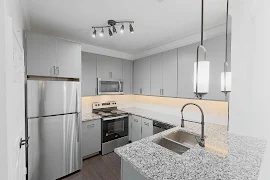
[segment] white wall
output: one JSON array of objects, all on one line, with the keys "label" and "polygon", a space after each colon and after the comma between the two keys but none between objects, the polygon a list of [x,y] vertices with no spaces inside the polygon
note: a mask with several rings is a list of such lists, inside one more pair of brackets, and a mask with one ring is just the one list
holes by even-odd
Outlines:
[{"label": "white wall", "polygon": [[1,144],[0,153],[0,169],[1,179],[8,179],[8,169],[7,162],[8,164],[7,157],[7,131],[6,110],[6,98],[5,96],[6,92],[5,85],[6,80],[5,71],[6,73],[5,64],[5,1],[0,1],[0,84],[1,82],[0,91],[0,112],[1,116],[0,125],[0,140]]},{"label": "white wall", "polygon": [[[270,135],[269,105],[270,97],[269,91],[270,87],[270,80],[269,82],[270,73],[269,69],[270,65],[270,56],[269,51],[270,47],[269,43],[270,39],[270,10],[270,0],[262,0],[258,1],[254,0],[237,0],[232,2],[232,7],[231,11],[232,19],[232,55],[231,53],[232,63],[231,65],[233,74],[232,83],[232,89],[230,103],[230,131],[238,134],[257,137],[269,140]],[[269,141],[268,146],[260,173],[259,180],[266,180],[270,179],[269,169],[270,165],[270,150]]]}]

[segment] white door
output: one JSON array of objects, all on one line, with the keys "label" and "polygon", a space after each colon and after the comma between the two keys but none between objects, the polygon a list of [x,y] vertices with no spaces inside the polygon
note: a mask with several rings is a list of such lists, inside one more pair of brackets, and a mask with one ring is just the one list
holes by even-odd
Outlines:
[{"label": "white door", "polygon": [[6,30],[7,34],[6,39],[6,50],[7,54],[6,63],[6,90],[7,126],[7,137],[8,160],[9,164],[8,168],[9,180],[23,180],[27,178],[25,174],[26,170],[25,165],[25,146],[19,147],[20,139],[25,139],[25,119],[24,80],[24,53],[22,45],[19,40],[20,34],[17,35],[17,30],[13,31],[12,24],[12,18],[8,17],[6,19]]}]

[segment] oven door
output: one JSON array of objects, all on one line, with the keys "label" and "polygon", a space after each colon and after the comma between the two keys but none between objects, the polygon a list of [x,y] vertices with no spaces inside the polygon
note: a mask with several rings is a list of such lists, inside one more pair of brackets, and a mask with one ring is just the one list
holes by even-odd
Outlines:
[{"label": "oven door", "polygon": [[103,118],[102,125],[103,132],[102,135],[102,141],[103,143],[107,142],[123,137],[128,136],[128,115],[122,115],[124,116],[108,118]]},{"label": "oven door", "polygon": [[107,80],[99,78],[98,79],[98,95],[111,94],[123,94],[123,81],[121,80],[113,80],[111,79]]}]

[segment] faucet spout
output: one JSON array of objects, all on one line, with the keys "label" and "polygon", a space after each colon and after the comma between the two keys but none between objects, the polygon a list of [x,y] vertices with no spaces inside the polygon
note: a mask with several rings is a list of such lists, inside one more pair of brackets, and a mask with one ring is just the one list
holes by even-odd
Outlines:
[{"label": "faucet spout", "polygon": [[199,144],[201,147],[205,147],[205,135],[203,134],[205,134],[204,130],[205,132],[204,124],[205,126],[204,118],[204,114],[202,108],[198,105],[194,103],[188,103],[184,105],[181,110],[181,117],[182,115],[181,122],[181,127],[184,128],[185,126],[184,122],[186,121],[189,122],[196,123],[198,122],[187,120],[185,120],[183,116],[183,112],[186,106],[192,105],[198,107],[201,113],[201,138]]}]

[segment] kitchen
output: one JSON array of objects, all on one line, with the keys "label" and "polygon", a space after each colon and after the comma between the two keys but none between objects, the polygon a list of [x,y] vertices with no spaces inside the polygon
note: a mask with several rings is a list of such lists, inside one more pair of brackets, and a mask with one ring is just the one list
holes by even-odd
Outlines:
[{"label": "kitchen", "polygon": [[[237,6],[234,1],[231,6],[227,0],[190,2],[185,0],[179,1],[170,1],[130,2],[91,1],[87,2],[65,2],[67,7],[63,7],[63,1],[22,1],[12,0],[7,9],[5,24],[6,43],[13,40],[13,44],[7,44],[7,57],[14,60],[6,62],[7,76],[6,115],[14,121],[7,121],[8,149],[8,161],[12,162],[7,170],[9,179],[49,180],[54,179],[121,179],[125,180],[154,179],[259,179],[265,179],[265,151],[267,144],[263,132],[253,131],[257,124],[247,123],[248,131],[243,128],[243,122],[235,120],[245,112],[238,101],[241,96],[242,75],[237,75],[240,67],[234,57],[241,56],[234,50],[237,45],[236,27],[240,26],[237,17]],[[20,29],[16,23],[20,9],[25,25]],[[251,15],[255,18],[255,13],[257,5],[251,5]],[[16,106],[17,114],[12,111],[14,99],[18,100]],[[253,83],[262,86],[253,76]],[[248,69],[258,67],[255,65],[246,70],[248,78]],[[17,3],[20,8],[14,9]],[[262,74],[251,73],[258,76]]]}]

